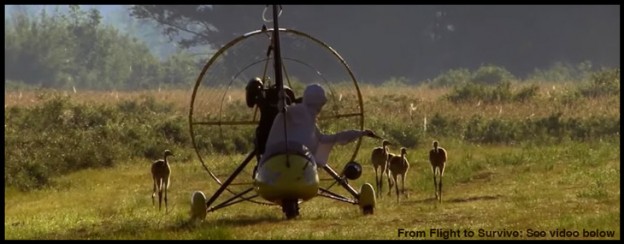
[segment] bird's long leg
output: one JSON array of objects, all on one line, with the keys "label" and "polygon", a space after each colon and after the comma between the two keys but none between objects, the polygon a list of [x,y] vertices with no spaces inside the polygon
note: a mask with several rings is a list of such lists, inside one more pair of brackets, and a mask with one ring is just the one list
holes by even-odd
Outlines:
[{"label": "bird's long leg", "polygon": [[407,172],[403,174],[401,178],[402,178],[402,194],[405,195],[406,199],[407,197],[407,196],[405,192],[405,179]]},{"label": "bird's long leg", "polygon": [[377,191],[377,195],[380,196],[380,189],[381,189],[380,185],[380,181],[378,177],[378,171],[376,165],[374,168],[375,172],[376,184]]},{"label": "bird's long leg", "polygon": [[392,195],[391,194],[391,192],[395,182],[393,180],[393,176],[391,176],[391,172],[388,170],[386,174],[388,179],[388,196]]},{"label": "bird's long leg", "polygon": [[166,210],[166,212],[168,207],[167,200],[167,193],[168,183],[169,185],[168,180],[169,182],[168,178],[164,184],[164,199]]},{"label": "bird's long leg", "polygon": [[152,200],[154,207],[155,205],[155,198],[157,187],[157,179],[155,178],[153,178],[153,189]]},{"label": "bird's long leg", "polygon": [[384,172],[386,171],[386,167],[380,167],[380,177],[379,181],[380,181],[379,194],[380,198],[382,196],[383,184]]},{"label": "bird's long leg", "polygon": [[439,202],[441,202],[442,196],[442,186],[443,176],[445,167],[446,166],[442,165],[441,170],[439,184],[439,192],[440,190]]},{"label": "bird's long leg", "polygon": [[159,210],[161,210],[162,200],[162,179],[159,179],[158,182],[158,187],[159,203]]},{"label": "bird's long leg", "polygon": [[439,196],[439,202],[441,202],[442,196],[442,177],[440,177],[439,184],[439,193],[440,191]]},{"label": "bird's long leg", "polygon": [[399,174],[394,174],[393,177],[395,183],[395,187],[397,199],[397,202],[399,202],[399,198],[400,194],[399,195],[398,177],[397,179],[398,175]]}]

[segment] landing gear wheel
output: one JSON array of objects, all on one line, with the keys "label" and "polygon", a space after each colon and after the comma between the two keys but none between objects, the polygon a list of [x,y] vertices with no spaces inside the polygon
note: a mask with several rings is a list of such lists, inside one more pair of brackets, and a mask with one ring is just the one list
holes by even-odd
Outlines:
[{"label": "landing gear wheel", "polygon": [[374,189],[372,185],[368,183],[366,183],[361,187],[360,191],[359,200],[359,205],[362,210],[363,214],[366,215],[373,214],[376,203],[376,198]]},{"label": "landing gear wheel", "polygon": [[298,200],[296,199],[286,199],[282,201],[282,210],[285,214],[287,219],[292,219],[298,216],[299,215],[299,211]]},{"label": "landing gear wheel", "polygon": [[203,192],[199,191],[195,191],[192,195],[191,204],[191,219],[194,220],[201,220],[205,219],[207,213],[206,204],[207,199]]}]

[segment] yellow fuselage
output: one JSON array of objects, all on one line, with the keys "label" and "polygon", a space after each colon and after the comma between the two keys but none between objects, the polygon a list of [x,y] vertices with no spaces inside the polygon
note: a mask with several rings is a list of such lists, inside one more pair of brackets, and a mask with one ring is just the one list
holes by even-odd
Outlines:
[{"label": "yellow fuselage", "polygon": [[297,199],[308,200],[317,195],[319,187],[319,179],[317,171],[317,167],[315,162],[299,154],[279,154],[271,157],[259,165],[254,180],[254,184],[259,195],[266,200],[280,204],[282,199]]}]

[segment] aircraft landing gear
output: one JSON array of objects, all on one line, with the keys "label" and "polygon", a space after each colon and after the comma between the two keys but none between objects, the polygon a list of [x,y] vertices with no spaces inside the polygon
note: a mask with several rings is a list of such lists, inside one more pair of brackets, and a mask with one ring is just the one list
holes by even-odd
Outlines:
[{"label": "aircraft landing gear", "polygon": [[367,206],[362,207],[363,214],[366,215],[373,214],[374,212],[374,207],[369,205]]},{"label": "aircraft landing gear", "polygon": [[207,212],[206,199],[207,201],[206,197],[203,192],[199,191],[195,191],[192,195],[191,202],[191,219],[194,220],[201,220],[205,219]]},{"label": "aircraft landing gear", "polygon": [[298,216],[299,215],[299,211],[298,200],[296,199],[284,199],[282,202],[281,207],[282,205],[282,210],[285,214],[287,219],[292,219]]},{"label": "aircraft landing gear", "polygon": [[359,202],[358,202],[363,213],[365,215],[373,214],[376,203],[375,191],[371,184],[367,183],[366,183],[360,188]]}]

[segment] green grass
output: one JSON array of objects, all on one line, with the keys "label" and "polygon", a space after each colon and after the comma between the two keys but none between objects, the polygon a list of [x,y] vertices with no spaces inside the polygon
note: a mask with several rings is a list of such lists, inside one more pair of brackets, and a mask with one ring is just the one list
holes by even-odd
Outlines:
[{"label": "green grass", "polygon": [[[620,154],[619,139],[583,143],[570,141],[548,145],[488,146],[441,138],[441,143],[449,152],[449,160],[445,174],[443,202],[438,204],[434,199],[431,172],[426,156],[429,145],[408,149],[408,159],[411,166],[406,183],[408,198],[402,197],[397,205],[396,195],[386,196],[388,183],[384,184],[383,197],[378,200],[374,215],[363,216],[357,206],[318,197],[301,204],[301,218],[286,221],[278,206],[266,206],[245,202],[209,213],[204,221],[199,223],[188,223],[191,193],[198,189],[210,196],[217,188],[196,158],[184,159],[172,158],[172,183],[169,193],[169,212],[160,211],[151,204],[152,183],[149,173],[149,160],[141,159],[129,160],[109,168],[83,170],[56,178],[44,189],[25,192],[5,187],[5,239],[265,239],[444,239],[443,235],[431,237],[429,229],[460,230],[462,236],[449,239],[620,239]],[[370,164],[368,148],[373,148],[373,140],[366,139],[357,158],[365,167],[361,178],[350,183],[357,189],[365,182],[374,183],[374,172]],[[216,166],[233,167],[245,156],[241,155],[214,155],[209,162]],[[480,231],[519,231],[520,237],[479,237]],[[615,231],[613,238],[583,237],[583,230]],[[562,230],[579,231],[580,237],[552,237],[548,231]],[[397,237],[400,228],[413,231],[424,231],[425,235],[417,237]],[[547,232],[545,237],[527,237],[527,229]],[[334,160],[348,160],[347,155],[334,154]],[[464,230],[474,231],[474,237],[463,237]],[[224,193],[217,202],[225,200],[230,194]],[[343,195],[347,192],[334,188]],[[239,177],[250,178],[247,173]],[[399,148],[390,147],[393,152]]]}]

